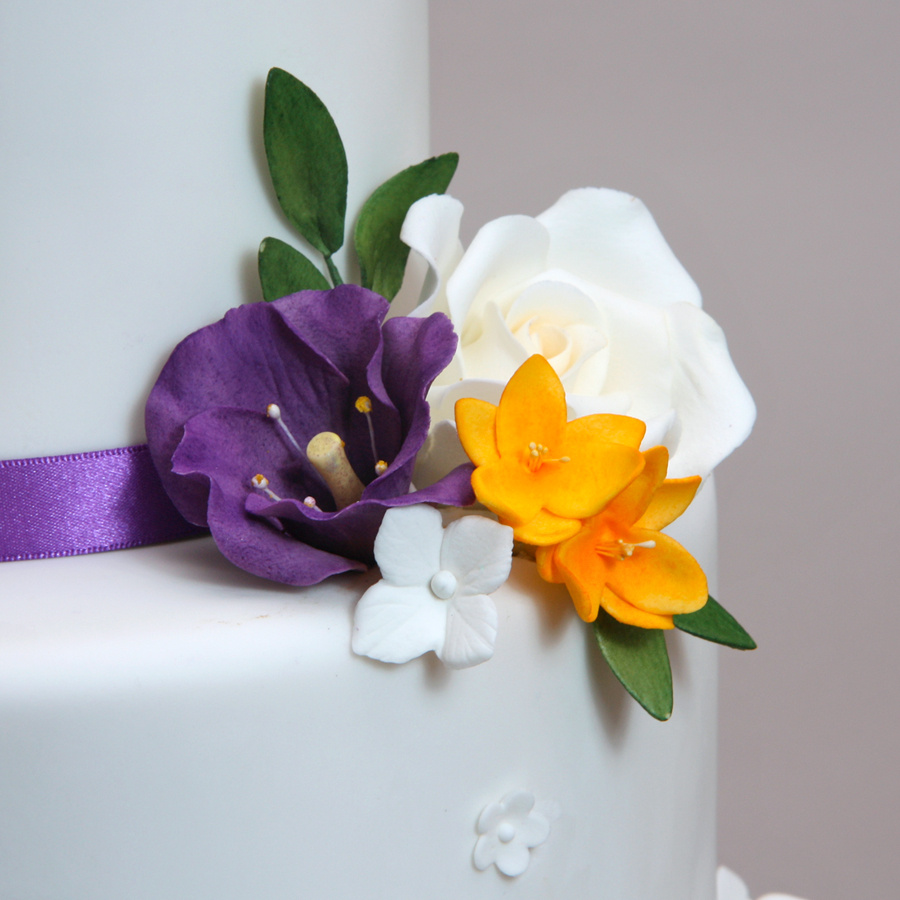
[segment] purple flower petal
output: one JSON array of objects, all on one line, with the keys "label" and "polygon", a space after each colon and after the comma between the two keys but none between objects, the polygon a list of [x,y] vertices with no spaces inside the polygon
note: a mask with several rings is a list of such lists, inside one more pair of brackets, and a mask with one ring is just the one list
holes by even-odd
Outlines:
[{"label": "purple flower petal", "polygon": [[[151,453],[172,500],[189,521],[209,525],[220,548],[230,560],[251,572],[291,584],[311,584],[337,572],[363,568],[373,562],[373,542],[386,508],[422,502],[462,505],[474,502],[470,481],[471,466],[462,466],[428,489],[409,494],[412,465],[427,434],[429,414],[425,396],[434,378],[452,357],[457,339],[447,318],[438,314],[427,319],[394,318],[382,326],[388,303],[366,289],[348,285],[331,291],[298,293],[269,304],[253,304],[230,311],[224,319],[188,337],[174,350],[148,400],[146,422]],[[361,501],[336,511],[328,488],[305,457],[306,443],[321,431],[333,431],[342,437],[349,463],[366,486]],[[265,411],[270,403],[277,404],[301,451]],[[362,394],[373,402],[369,420],[354,405]],[[257,473],[268,479],[268,492],[260,492],[251,481]],[[375,463],[380,458],[388,462],[388,469],[376,478]],[[302,501],[311,494],[320,508],[310,508]],[[374,455],[368,421],[374,429]]]}]

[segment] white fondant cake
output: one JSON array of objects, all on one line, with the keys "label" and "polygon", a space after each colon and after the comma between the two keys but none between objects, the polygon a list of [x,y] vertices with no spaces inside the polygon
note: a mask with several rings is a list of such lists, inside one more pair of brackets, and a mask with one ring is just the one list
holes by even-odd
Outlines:
[{"label": "white fondant cake", "polygon": [[[676,698],[672,721],[659,724],[631,701],[605,666],[563,588],[539,582],[532,563],[516,559],[511,580],[496,592],[500,631],[493,660],[469,670],[448,671],[430,656],[397,668],[355,656],[349,647],[353,603],[376,575],[341,577],[303,591],[263,582],[231,566],[205,538],[167,546],[0,566],[0,895],[20,900],[132,898],[491,898],[500,897],[629,900],[713,900],[716,647],[675,633],[670,641]],[[0,243],[3,301],[0,458],[97,450],[141,441],[141,406],[161,364],[178,339],[255,294],[252,269],[258,240],[285,229],[266,181],[259,135],[262,84],[268,67],[279,64],[315,86],[337,119],[350,156],[352,211],[371,188],[427,152],[427,6],[418,0],[371,4],[348,0],[322,5],[258,1],[119,4],[97,0],[77,5],[13,2],[0,9],[0,68],[4,164],[0,169]],[[551,829],[516,879],[473,863],[482,810],[517,791],[530,792]],[[715,586],[715,500],[711,483],[670,531],[698,558]],[[519,840],[504,821],[497,832],[501,844]]]}]

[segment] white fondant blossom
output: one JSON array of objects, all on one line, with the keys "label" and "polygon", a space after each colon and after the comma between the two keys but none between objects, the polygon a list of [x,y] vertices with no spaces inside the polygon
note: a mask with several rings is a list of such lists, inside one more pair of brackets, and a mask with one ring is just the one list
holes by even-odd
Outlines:
[{"label": "white fondant blossom", "polygon": [[486,806],[479,817],[476,828],[479,835],[473,854],[473,861],[476,868],[483,871],[493,864],[505,875],[514,877],[523,873],[529,865],[531,849],[543,843],[550,834],[550,820],[548,816],[535,808],[535,796],[528,791],[516,791],[508,794],[498,803],[492,803]]},{"label": "white fondant blossom", "polygon": [[508,578],[511,565],[512,529],[482,516],[464,516],[443,529],[441,513],[428,505],[392,508],[386,513],[374,544],[374,554],[383,578],[367,590],[356,607],[352,645],[354,652],[385,662],[403,663],[432,650],[450,668],[464,668],[484,662],[493,655],[498,623],[496,607],[488,596]]},{"label": "white fondant blossom", "polygon": [[536,352],[546,356],[564,383],[571,418],[597,413],[627,414],[644,420],[648,427],[644,447],[663,444],[670,452],[669,477],[706,475],[747,437],[755,417],[754,403],[733,365],[722,330],[701,308],[700,291],[670,249],[645,205],[630,195],[607,189],[587,188],[569,191],[539,217],[507,216],[485,224],[464,253],[458,234],[463,205],[448,195],[428,196],[410,207],[401,238],[424,258],[429,270],[423,290],[424,302],[413,314],[426,315],[439,310],[449,315],[461,340],[453,360],[428,393],[433,427],[417,465],[415,484],[428,483],[466,458],[455,437],[453,406],[460,397],[476,397],[496,404],[507,381],[523,362]]},{"label": "white fondant blossom", "polygon": [[[748,888],[742,879],[731,870],[721,865],[717,871],[717,900],[751,900]],[[801,900],[792,895],[780,894],[766,894],[758,900]]]}]

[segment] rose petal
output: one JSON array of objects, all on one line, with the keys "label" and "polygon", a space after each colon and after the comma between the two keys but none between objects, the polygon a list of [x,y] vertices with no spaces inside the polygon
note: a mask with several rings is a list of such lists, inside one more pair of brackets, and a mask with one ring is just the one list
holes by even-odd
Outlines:
[{"label": "rose petal", "polygon": [[482,289],[489,280],[491,297],[502,296],[521,286],[547,268],[544,262],[549,246],[549,236],[545,228],[535,219],[525,216],[507,216],[495,220],[482,227],[475,237],[447,283],[447,298],[449,314],[453,322],[462,324],[460,338],[464,342],[476,339],[480,331],[478,327],[469,328],[464,325],[469,314],[474,316],[473,322],[477,322],[482,312],[481,304],[487,301]]},{"label": "rose petal", "polygon": [[677,478],[700,474],[703,478],[723,459],[745,440],[753,426],[756,413],[754,402],[731,360],[723,330],[704,312],[686,304],[679,304],[668,309],[666,320],[677,364],[672,387],[672,404],[678,413],[681,435],[677,449],[672,454],[669,471],[670,477]]},{"label": "rose petal", "polygon": [[701,300],[699,290],[667,244],[651,214],[640,200],[626,193],[608,189],[584,188],[567,192],[549,209],[537,217],[551,235],[548,259],[551,265],[573,272],[589,281],[606,286],[613,291],[644,303],[662,306],[677,302],[689,302],[699,307]]},{"label": "rose petal", "polygon": [[464,206],[456,199],[448,195],[435,194],[422,198],[411,206],[402,225],[400,239],[425,260],[430,271],[423,286],[421,306],[412,314],[426,316],[438,311],[449,313],[445,295],[446,280],[455,269],[464,252],[459,237],[460,223]]}]

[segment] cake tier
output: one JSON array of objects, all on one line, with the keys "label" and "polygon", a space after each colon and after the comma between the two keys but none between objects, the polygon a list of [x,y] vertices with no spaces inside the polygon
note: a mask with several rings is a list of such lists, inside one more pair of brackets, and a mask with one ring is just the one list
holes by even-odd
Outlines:
[{"label": "cake tier", "polygon": [[263,88],[269,68],[279,65],[310,85],[326,103],[339,127],[347,149],[350,183],[348,226],[366,198],[382,181],[428,155],[427,3],[423,0],[298,2],[294,0],[81,0],[9,0],[0,4],[0,290],[3,306],[0,345],[0,459],[78,453],[143,442],[143,407],[150,388],[175,343],[240,303],[261,298],[256,275],[256,248],[269,235],[300,245],[280,211],[269,181],[262,139]]},{"label": "cake tier", "polygon": [[[712,900],[714,893],[715,722],[716,649],[703,641],[672,633],[669,640],[675,680],[675,713],[667,724],[653,721],[615,682],[563,589],[540,582],[530,561],[516,559],[510,581],[495,594],[500,626],[495,656],[482,666],[448,671],[432,655],[398,667],[352,655],[350,643],[353,602],[376,575],[338,579],[303,591],[262,583],[225,563],[208,539],[172,545],[86,557],[4,564],[0,576],[0,894],[21,900],[98,900],[344,898],[456,900],[508,896],[568,900]],[[558,813],[547,841],[532,851],[529,869],[515,879],[472,865],[477,820],[482,808],[521,788]],[[711,484],[671,530],[714,572],[714,499]]]}]

